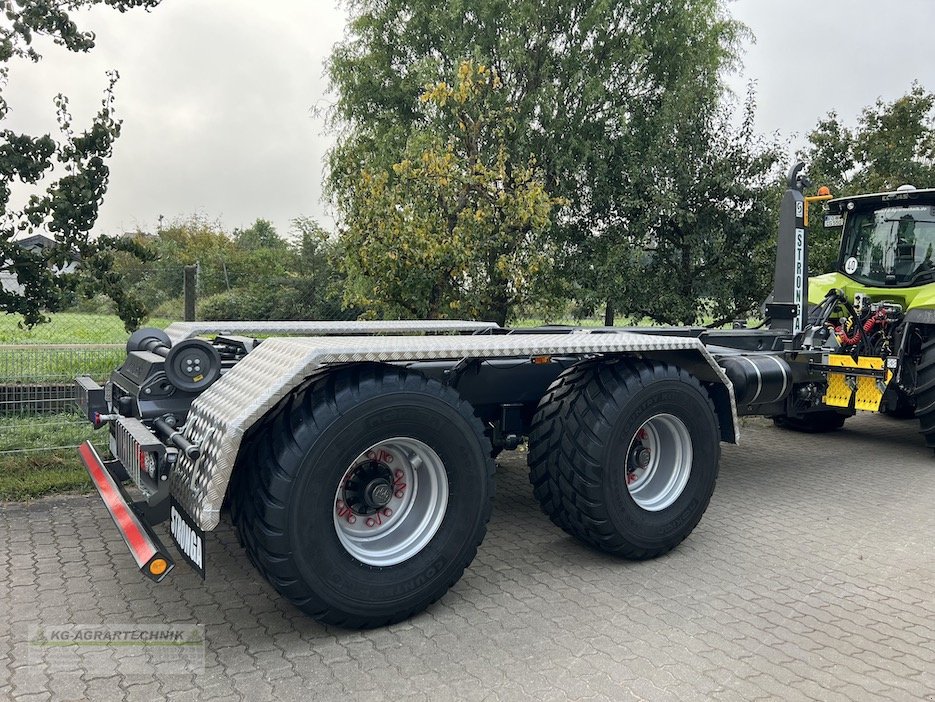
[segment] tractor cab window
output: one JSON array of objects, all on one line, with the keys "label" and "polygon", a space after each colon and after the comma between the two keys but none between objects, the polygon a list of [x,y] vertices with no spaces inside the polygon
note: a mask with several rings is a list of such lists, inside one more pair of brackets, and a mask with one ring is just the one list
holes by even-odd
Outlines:
[{"label": "tractor cab window", "polygon": [[850,213],[846,220],[840,269],[854,279],[867,284],[882,285],[908,285],[935,280],[935,206],[904,206],[882,208],[874,211]]}]

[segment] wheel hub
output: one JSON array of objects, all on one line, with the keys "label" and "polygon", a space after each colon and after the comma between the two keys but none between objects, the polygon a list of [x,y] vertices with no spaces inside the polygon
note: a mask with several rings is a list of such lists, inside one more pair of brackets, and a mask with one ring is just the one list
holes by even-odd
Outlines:
[{"label": "wheel hub", "polygon": [[358,456],[344,474],[337,487],[334,506],[334,524],[339,539],[347,552],[365,564],[377,566],[390,566],[411,558],[426,545],[440,525],[447,509],[448,495],[447,473],[439,456],[431,447],[415,439],[398,436],[375,445]]},{"label": "wheel hub", "polygon": [[350,470],[344,482],[343,497],[342,503],[351,513],[362,516],[367,516],[375,513],[389,503],[393,497],[394,489],[394,473],[385,462],[374,460],[366,460]]},{"label": "wheel hub", "polygon": [[627,453],[626,470],[626,484],[631,497],[638,506],[647,511],[660,511],[674,503],[685,488],[691,471],[692,457],[692,443],[688,428],[682,420],[672,414],[658,414],[648,419],[634,434]]},{"label": "wheel hub", "polygon": [[640,469],[646,468],[650,463],[652,456],[652,451],[647,447],[639,446],[635,448],[633,458],[634,467]]},{"label": "wheel hub", "polygon": [[365,490],[365,501],[368,507],[376,510],[383,507],[390,502],[393,496],[393,488],[389,481],[383,478],[378,478],[371,481],[367,486]]}]

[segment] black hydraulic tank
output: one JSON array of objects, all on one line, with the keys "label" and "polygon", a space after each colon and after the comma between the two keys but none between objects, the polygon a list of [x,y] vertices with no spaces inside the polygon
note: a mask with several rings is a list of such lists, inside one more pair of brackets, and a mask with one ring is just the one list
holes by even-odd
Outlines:
[{"label": "black hydraulic tank", "polygon": [[792,375],[790,366],[783,358],[772,354],[753,354],[749,355],[732,355],[718,359],[718,363],[724,368],[725,373],[733,384],[737,407],[772,403],[786,398],[792,387]]}]

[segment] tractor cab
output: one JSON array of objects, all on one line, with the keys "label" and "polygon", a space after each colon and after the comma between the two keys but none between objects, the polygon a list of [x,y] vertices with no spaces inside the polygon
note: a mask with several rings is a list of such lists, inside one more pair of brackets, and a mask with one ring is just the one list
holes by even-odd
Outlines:
[{"label": "tractor cab", "polygon": [[910,186],[901,186],[897,191],[834,199],[828,202],[828,213],[825,217],[826,226],[843,226],[837,271],[858,284],[876,288],[913,287],[935,282],[935,189],[920,190]]}]

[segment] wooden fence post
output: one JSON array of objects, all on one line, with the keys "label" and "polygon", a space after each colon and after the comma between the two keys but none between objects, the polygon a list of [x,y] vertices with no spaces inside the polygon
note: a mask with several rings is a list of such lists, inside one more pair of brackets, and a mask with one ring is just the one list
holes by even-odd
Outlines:
[{"label": "wooden fence post", "polygon": [[184,321],[188,322],[195,321],[195,307],[197,292],[196,293],[197,279],[197,266],[193,265],[189,265],[184,267]]}]

